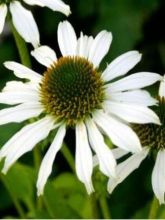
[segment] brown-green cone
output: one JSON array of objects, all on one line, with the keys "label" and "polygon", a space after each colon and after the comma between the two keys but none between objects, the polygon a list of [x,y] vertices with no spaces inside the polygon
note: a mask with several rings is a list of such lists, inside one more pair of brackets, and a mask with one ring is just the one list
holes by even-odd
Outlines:
[{"label": "brown-green cone", "polygon": [[64,120],[68,125],[72,126],[76,124],[78,120],[83,120],[87,117],[96,109],[100,108],[105,96],[104,93],[103,82],[100,74],[95,68],[94,70],[93,64],[84,58],[78,57],[68,57],[61,57],[53,66],[44,73],[44,77],[40,86],[41,101],[44,106],[46,113],[50,114],[61,120]]}]

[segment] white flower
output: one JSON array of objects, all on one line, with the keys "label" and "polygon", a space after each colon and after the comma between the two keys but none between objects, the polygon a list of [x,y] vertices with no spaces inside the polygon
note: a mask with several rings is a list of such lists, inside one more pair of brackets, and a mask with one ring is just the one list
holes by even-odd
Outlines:
[{"label": "white flower", "polygon": [[[31,12],[21,5],[20,1],[18,0],[1,0],[0,3],[0,33],[2,32],[7,14],[8,8],[9,8],[12,17],[12,21],[17,31],[22,37],[26,42],[31,43],[34,47],[34,48],[38,47],[40,43],[39,34],[38,28]],[[70,10],[69,6],[65,4],[60,0],[22,0],[26,3],[30,5],[38,5],[42,7],[46,6],[47,7],[55,11],[58,11],[64,13],[65,15],[69,15],[70,14]]]},{"label": "white flower", "polygon": [[33,117],[38,117],[42,112],[42,119],[28,125],[17,133],[5,144],[0,152],[0,158],[5,157],[5,162],[3,170],[5,173],[9,168],[20,156],[34,148],[36,144],[46,137],[52,129],[56,129],[57,133],[41,164],[37,183],[38,195],[43,193],[44,186],[52,169],[52,165],[57,153],[61,146],[68,126],[75,127],[76,132],[76,172],[78,177],[86,186],[88,193],[93,192],[92,178],[93,164],[92,155],[94,151],[98,158],[100,170],[106,175],[114,177],[116,162],[111,151],[104,141],[102,131],[119,147],[132,152],[139,152],[141,149],[140,141],[134,131],[129,127],[128,122],[137,122],[146,123],[150,122],[159,123],[159,119],[147,106],[156,104],[155,100],[145,91],[140,89],[146,86],[150,85],[161,79],[158,74],[145,72],[134,74],[114,82],[109,82],[119,76],[125,75],[127,71],[134,67],[134,65],[140,61],[141,55],[136,51],[127,52],[119,57],[110,64],[102,74],[98,69],[100,62],[108,52],[112,39],[112,34],[106,31],[101,31],[94,39],[83,34],[77,39],[74,29],[66,20],[58,25],[58,41],[61,52],[63,56],[57,59],[54,51],[46,46],[42,46],[34,50],[32,54],[39,62],[47,67],[47,71],[42,76],[22,65],[14,62],[5,62],[5,65],[8,69],[13,70],[15,75],[19,78],[29,80],[29,82],[14,81],[8,82],[6,86],[0,94],[0,103],[3,103],[16,106],[9,108],[0,111],[0,124],[23,121]]},{"label": "white flower", "polygon": [[[117,167],[116,171],[117,173],[116,178],[110,178],[109,182],[108,183],[108,191],[111,193],[117,185],[123,181],[127,176],[140,166],[141,162],[146,158],[148,154],[153,152],[157,153],[155,165],[152,174],[152,187],[155,194],[161,205],[165,203],[165,80],[165,76],[163,76],[161,81],[159,89],[159,104],[155,109],[156,112],[160,118],[161,124],[160,126],[151,124],[145,125],[133,125],[134,129],[137,133],[138,134],[142,144],[144,146],[142,151],[140,153],[136,153],[134,154],[124,161],[118,164]],[[127,154],[127,152],[120,152],[120,154],[118,158],[122,157],[124,154]],[[96,160],[95,164],[97,164],[97,160],[95,159]],[[120,149],[117,150],[120,151]]]}]

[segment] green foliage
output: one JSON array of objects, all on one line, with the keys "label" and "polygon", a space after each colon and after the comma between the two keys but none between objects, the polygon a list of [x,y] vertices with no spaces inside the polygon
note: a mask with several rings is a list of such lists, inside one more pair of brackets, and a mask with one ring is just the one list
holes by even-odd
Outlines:
[{"label": "green foliage", "polygon": [[[112,195],[107,194],[107,183],[108,179],[103,175],[96,168],[93,175],[94,186],[96,191],[92,196],[88,196],[84,186],[78,179],[75,174],[69,173],[68,163],[64,163],[64,157],[59,157],[56,162],[58,169],[58,173],[50,177],[45,189],[45,194],[38,199],[36,193],[36,185],[38,169],[33,163],[33,154],[24,155],[25,160],[24,163],[17,162],[9,171],[7,175],[0,174],[0,218],[17,218],[48,219],[55,218],[59,219],[63,218],[70,219],[77,218],[84,219],[99,218],[103,217],[98,200],[101,198],[106,198],[113,219],[114,218],[136,218],[140,219],[147,218],[151,204],[153,193],[151,186],[151,174],[154,162],[150,159],[142,164],[139,169],[135,172],[116,188]],[[112,47],[102,65],[104,66],[117,56],[129,50],[137,49],[144,53],[144,58],[140,65],[137,66],[137,71],[146,70],[163,73],[165,64],[165,47],[162,22],[164,17],[159,16],[163,7],[163,1],[155,0],[89,0],[66,0],[66,2],[71,5],[72,12],[71,16],[67,18],[60,13],[53,12],[46,8],[33,7],[33,12],[39,28],[41,36],[41,43],[51,46],[60,55],[57,40],[57,26],[59,22],[65,19],[70,20],[78,33],[83,30],[85,34],[91,35],[95,35],[100,31],[104,29],[112,31],[113,37]],[[8,60],[12,60],[20,62],[17,49],[10,31],[6,28],[5,34],[0,34],[0,89],[4,86],[6,81],[15,79],[15,76],[9,71],[4,68],[3,63]],[[6,141],[22,127],[24,123],[20,124],[14,123],[0,126],[0,148],[4,145]],[[53,131],[46,140],[42,141],[42,145],[37,147],[44,152],[50,144],[54,136]],[[158,209],[156,217],[161,219],[165,218],[165,208],[162,204]],[[41,69],[31,57],[33,68],[39,72],[45,71],[45,69]],[[70,147],[71,152],[74,156],[74,140],[70,138],[68,142]],[[157,94],[157,86],[153,86],[151,90],[153,94]],[[110,140],[106,139],[107,144],[112,147]],[[28,45],[29,52],[32,48]],[[1,109],[5,107],[1,105]],[[157,31],[160,31],[158,36]]]}]

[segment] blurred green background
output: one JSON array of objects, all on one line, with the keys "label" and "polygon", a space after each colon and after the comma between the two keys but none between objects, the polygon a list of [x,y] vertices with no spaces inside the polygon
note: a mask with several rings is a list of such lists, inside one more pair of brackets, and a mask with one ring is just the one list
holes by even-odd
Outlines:
[{"label": "blurred green background", "polygon": [[[61,153],[59,153],[55,162],[51,179],[47,185],[43,198],[37,199],[35,183],[36,182],[38,166],[34,161],[35,153],[29,153],[24,156],[12,167],[7,176],[0,175],[0,218],[21,218],[20,217],[33,218],[103,218],[99,208],[101,204],[94,199],[106,196],[112,218],[147,218],[148,213],[153,194],[151,186],[151,173],[154,162],[151,157],[144,161],[137,171],[136,171],[117,187],[112,195],[106,194],[106,185],[107,179],[96,170],[94,175],[96,191],[96,195],[89,198],[83,186],[72,173],[67,162]],[[88,35],[95,35],[100,31],[104,29],[112,32],[113,36],[113,40],[111,48],[108,54],[103,61],[102,68],[116,57],[125,52],[136,49],[140,51],[143,55],[142,61],[134,68],[132,72],[141,71],[147,71],[156,72],[163,75],[165,64],[165,30],[164,26],[165,18],[165,1],[161,0],[64,0],[71,6],[72,14],[67,18],[63,15],[52,11],[46,8],[34,7],[32,9],[41,34],[41,44],[51,46],[57,53],[60,56],[57,40],[57,26],[60,21],[67,19],[73,24],[78,36],[81,30]],[[11,72],[7,71],[3,66],[3,62],[9,60],[20,61],[13,37],[10,31],[10,26],[6,24],[4,33],[0,36],[0,87],[2,88],[8,80],[15,79]],[[24,124],[10,124],[0,127],[0,147]],[[66,137],[66,142],[74,155],[75,138],[73,130],[69,130]],[[32,58],[33,69],[42,73],[45,69],[36,63]],[[165,207],[161,205],[157,218],[165,218]],[[157,84],[150,89],[155,95],[157,90]],[[37,148],[43,156],[46,149]],[[33,48],[28,45],[29,52]],[[50,143],[44,143],[47,147]]]}]

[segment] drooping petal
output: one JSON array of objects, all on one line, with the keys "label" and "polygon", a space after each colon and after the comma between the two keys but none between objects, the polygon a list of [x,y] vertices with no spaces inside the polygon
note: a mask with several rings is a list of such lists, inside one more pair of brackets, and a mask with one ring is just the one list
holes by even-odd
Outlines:
[{"label": "drooping petal", "polygon": [[41,46],[37,48],[32,51],[31,54],[38,62],[47,67],[51,67],[49,66],[53,65],[54,62],[56,62],[57,58],[55,53],[50,47],[46,46]]},{"label": "drooping petal", "polygon": [[38,28],[31,12],[23,7],[18,1],[12,1],[10,4],[10,9],[12,16],[12,20],[15,27],[18,32],[23,38],[25,41],[32,44],[34,48],[38,47],[40,43],[39,37],[39,33]]},{"label": "drooping petal", "polygon": [[104,81],[109,81],[117,77],[124,75],[138,63],[141,59],[141,54],[137,51],[130,51],[123,54],[118,57],[108,65],[104,72],[103,71],[102,77]]},{"label": "drooping petal", "polygon": [[107,111],[123,119],[128,122],[135,123],[143,124],[150,123],[154,123],[160,125],[160,121],[158,116],[157,116],[155,112],[148,108],[148,107],[135,104],[123,103],[118,103],[111,101],[106,101],[105,104],[106,108],[105,106],[106,111]]},{"label": "drooping petal", "polygon": [[66,128],[65,125],[61,125],[57,132],[57,133],[52,143],[43,159],[41,164],[38,176],[37,185],[37,195],[39,196],[43,194],[44,187],[50,174],[52,171],[53,162],[54,162],[57,152],[59,151],[63,142],[64,137],[66,132]]},{"label": "drooping petal", "polygon": [[20,157],[27,152],[32,150],[35,146],[38,143],[42,140],[46,138],[51,130],[54,129],[54,121],[48,116],[38,121],[31,124],[27,125],[18,132],[4,145],[0,151],[0,159],[1,159],[6,156],[4,167],[2,171],[4,173],[6,173],[12,164]]},{"label": "drooping petal", "polygon": [[123,149],[124,150],[132,152],[139,152],[141,149],[141,145],[138,137],[134,131],[127,125],[123,123],[111,116],[106,114],[101,111],[97,111],[97,112],[93,114],[94,119],[98,126],[102,128],[104,132],[105,132],[115,145]]},{"label": "drooping petal", "polygon": [[99,162],[99,165],[100,169],[105,175],[110,176],[115,176],[115,172],[116,162],[113,155],[111,151],[108,147],[104,142],[103,137],[99,131],[95,124],[91,119],[87,119],[86,122],[88,132],[89,136],[89,140],[90,144],[95,152],[96,152]]},{"label": "drooping petal", "polygon": [[133,171],[139,167],[141,163],[146,157],[148,153],[149,149],[147,148],[143,148],[143,150],[139,153],[134,154],[127,159],[123,162],[122,162],[117,165],[116,174],[117,172],[116,178],[110,178],[108,182],[108,192],[111,193],[112,193],[116,186],[129,176]]},{"label": "drooping petal", "polygon": [[1,4],[0,7],[0,34],[3,30],[5,21],[7,13],[7,8],[6,4]]},{"label": "drooping petal", "polygon": [[90,47],[89,55],[88,59],[93,63],[95,67],[98,67],[100,63],[104,57],[108,52],[112,41],[112,34],[109,32],[105,31],[101,31],[95,38],[93,41],[92,45]]},{"label": "drooping petal", "polygon": [[35,117],[40,115],[43,110],[43,109],[40,103],[25,103],[14,107],[8,108],[1,110],[0,111],[0,125],[1,125],[13,122],[21,122],[30,118]]},{"label": "drooping petal", "polygon": [[164,204],[165,202],[165,150],[160,150],[157,155],[156,161],[155,164],[152,175],[152,184],[153,190],[156,196],[160,203],[160,204]]},{"label": "drooping petal", "polygon": [[109,97],[109,100],[115,101],[123,103],[130,103],[140,105],[149,106],[156,105],[158,102],[158,100],[153,98],[150,94],[150,93],[144,90],[133,90],[131,91],[123,92],[111,93]]},{"label": "drooping petal", "polygon": [[135,73],[129,76],[125,77],[124,78],[112,83],[107,84],[107,87],[108,93],[111,93],[129,90],[134,89],[138,89],[143,88],[150,85],[154,84],[156,82],[161,80],[161,75],[155,73],[145,72],[138,72],[140,73]]},{"label": "drooping petal", "polygon": [[90,148],[89,145],[88,141],[86,128],[83,122],[82,122],[78,124],[77,123],[76,130],[76,172],[79,179],[85,184],[88,194],[92,193],[94,191],[91,178],[93,169],[92,153]]},{"label": "drooping petal", "polygon": [[162,78],[159,89],[159,95],[160,97],[164,97],[165,99],[165,76],[163,77]]},{"label": "drooping petal", "polygon": [[42,77],[41,75],[32,70],[28,68],[23,65],[16,62],[10,61],[8,61],[4,63],[4,66],[8,69],[13,71],[16,76],[23,79],[27,79],[33,82],[39,83],[41,81]]},{"label": "drooping petal", "polygon": [[72,56],[76,55],[77,39],[76,34],[73,28],[69,22],[67,21],[63,21],[65,22],[60,22],[60,23],[58,27],[58,41],[61,52],[63,56]]},{"label": "drooping petal", "polygon": [[93,43],[93,37],[91,36],[89,37],[85,35],[83,35],[82,31],[79,40],[78,38],[77,47],[77,53],[76,51],[77,56],[84,57],[84,58],[88,58],[89,53],[91,44]]}]

